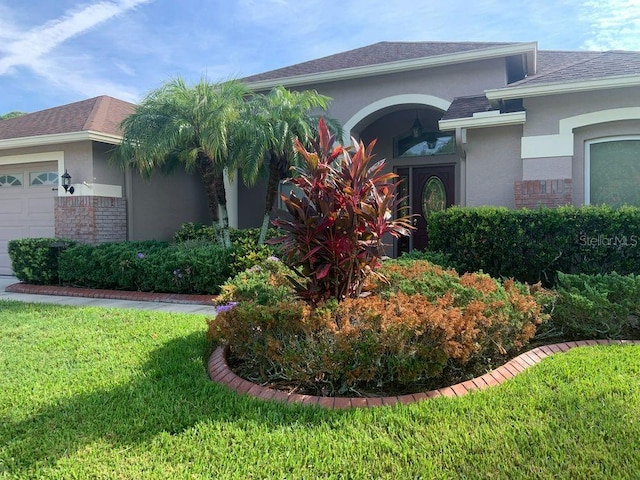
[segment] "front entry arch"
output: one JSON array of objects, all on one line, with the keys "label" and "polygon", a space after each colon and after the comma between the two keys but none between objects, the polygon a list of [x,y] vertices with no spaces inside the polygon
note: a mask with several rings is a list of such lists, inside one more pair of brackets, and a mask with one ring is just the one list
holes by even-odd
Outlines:
[{"label": "front entry arch", "polygon": [[421,105],[439,110],[445,112],[451,104],[449,101],[435,96],[423,94],[404,94],[402,95],[395,95],[378,100],[364,107],[354,114],[350,119],[346,121],[343,128],[344,132],[345,141],[350,141],[353,131],[358,124],[372,115],[379,111],[393,107],[405,105]]}]

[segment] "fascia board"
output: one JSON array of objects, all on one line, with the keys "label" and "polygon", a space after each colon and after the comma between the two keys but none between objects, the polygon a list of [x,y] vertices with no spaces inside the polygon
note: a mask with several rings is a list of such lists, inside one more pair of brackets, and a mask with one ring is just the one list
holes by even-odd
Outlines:
[{"label": "fascia board", "polygon": [[457,128],[479,128],[504,126],[524,124],[526,121],[526,112],[513,112],[509,113],[505,113],[492,115],[487,115],[448,120],[439,120],[439,127],[442,132],[443,131],[455,130]]},{"label": "fascia board", "polygon": [[495,102],[499,100],[504,100],[572,93],[576,93],[588,91],[640,86],[640,75],[635,74],[582,81],[561,82],[532,86],[510,87],[495,89],[491,89],[484,92],[490,102]]},{"label": "fascia board", "polygon": [[47,145],[59,144],[72,142],[85,141],[96,141],[115,145],[120,144],[122,140],[122,136],[92,131],[75,132],[24,137],[0,140],[0,150]]},{"label": "fascia board", "polygon": [[529,42],[515,45],[502,46],[464,52],[391,62],[380,64],[348,68],[338,70],[252,82],[248,82],[247,86],[254,90],[268,89],[277,86],[296,86],[359,78],[370,76],[395,73],[425,68],[429,68],[481,60],[497,58],[519,54],[533,55],[537,48],[537,42]]}]

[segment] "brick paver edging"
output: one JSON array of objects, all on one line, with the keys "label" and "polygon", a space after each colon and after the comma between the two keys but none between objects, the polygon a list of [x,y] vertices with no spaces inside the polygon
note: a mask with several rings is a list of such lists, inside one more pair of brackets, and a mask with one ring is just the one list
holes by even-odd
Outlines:
[{"label": "brick paver edging", "polygon": [[16,283],[6,287],[6,291],[12,293],[81,297],[136,301],[143,301],[182,304],[192,304],[213,305],[214,295],[196,295],[127,291],[123,291],[83,288],[61,286],[41,285],[36,285],[21,283]]},{"label": "brick paver edging", "polygon": [[430,391],[399,396],[363,398],[331,397],[324,397],[292,393],[261,386],[243,379],[235,374],[229,367],[226,360],[228,348],[224,347],[218,347],[209,358],[207,371],[212,381],[224,385],[240,394],[245,394],[261,399],[278,401],[286,403],[299,403],[309,405],[317,405],[327,408],[344,408],[389,406],[397,404],[408,404],[440,396],[449,397],[461,396],[473,390],[482,390],[502,383],[545,358],[559,352],[565,352],[576,347],[617,344],[640,344],[640,340],[589,340],[553,344],[535,348],[512,359],[504,365],[480,377],[451,386]]}]

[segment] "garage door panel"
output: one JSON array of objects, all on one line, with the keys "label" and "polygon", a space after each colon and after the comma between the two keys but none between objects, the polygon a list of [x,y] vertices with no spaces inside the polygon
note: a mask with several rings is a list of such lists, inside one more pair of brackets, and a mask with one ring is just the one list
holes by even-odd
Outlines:
[{"label": "garage door panel", "polygon": [[50,237],[54,237],[54,228],[49,226],[32,226],[28,228],[27,233],[25,237],[37,238]]},{"label": "garage door panel", "polygon": [[9,199],[2,198],[7,195],[0,195],[0,221],[2,221],[4,216],[17,215],[23,215],[25,212],[25,204],[24,200],[20,198],[13,199],[9,198]]},{"label": "garage door panel", "polygon": [[5,248],[0,247],[0,275],[12,275],[13,273],[11,267],[10,268],[11,262],[5,246]]},{"label": "garage door panel", "polygon": [[52,215],[54,210],[54,204],[53,199],[50,194],[47,198],[32,198],[28,199],[28,213],[33,214],[44,213],[42,214]]},{"label": "garage door panel", "polygon": [[[48,186],[34,186],[0,188],[0,275],[8,275],[12,274],[10,261],[7,250],[9,240],[22,238],[49,237],[54,237],[54,200],[56,193],[49,184]],[[3,167],[0,172],[5,171],[13,174],[22,170],[24,179],[29,179],[29,172],[37,172],[56,171],[58,166],[54,163],[33,163],[26,165]]]}]

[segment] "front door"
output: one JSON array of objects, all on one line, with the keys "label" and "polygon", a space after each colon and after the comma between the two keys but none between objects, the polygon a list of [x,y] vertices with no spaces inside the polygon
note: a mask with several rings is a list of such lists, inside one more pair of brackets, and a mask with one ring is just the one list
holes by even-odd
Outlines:
[{"label": "front door", "polygon": [[411,239],[400,239],[398,243],[398,253],[412,249],[424,250],[428,245],[427,220],[429,213],[442,210],[454,204],[455,198],[455,165],[442,165],[440,166],[428,166],[397,169],[397,173],[411,186],[410,192],[403,191],[408,197],[411,213],[416,214],[413,223],[416,228]]}]

